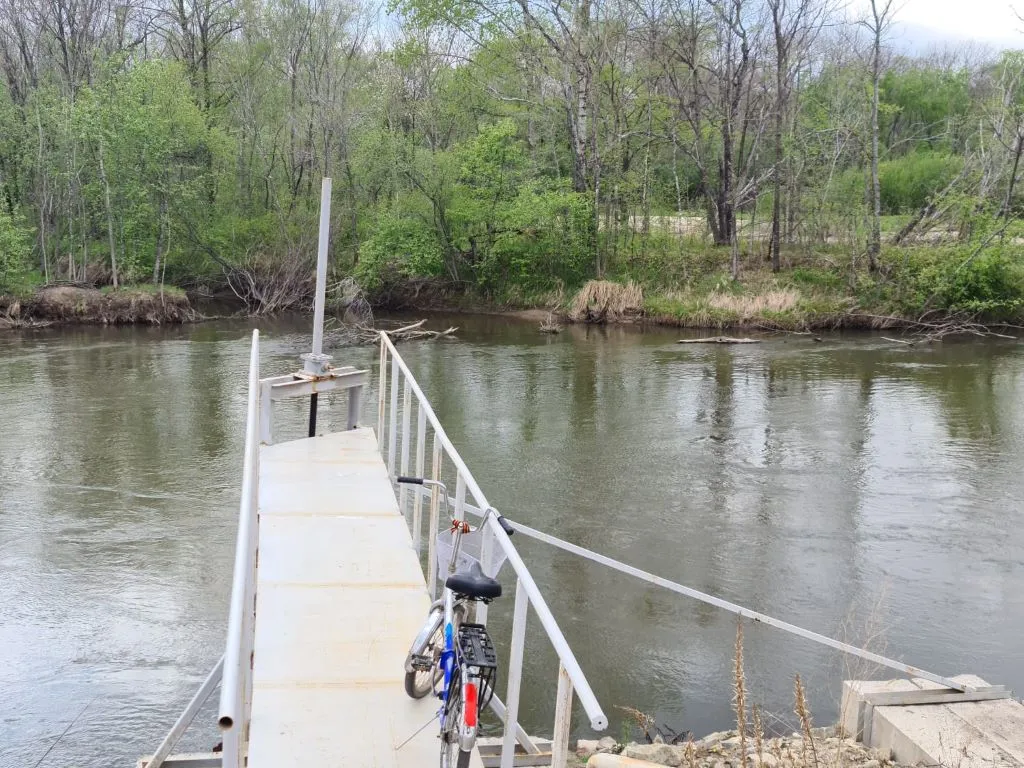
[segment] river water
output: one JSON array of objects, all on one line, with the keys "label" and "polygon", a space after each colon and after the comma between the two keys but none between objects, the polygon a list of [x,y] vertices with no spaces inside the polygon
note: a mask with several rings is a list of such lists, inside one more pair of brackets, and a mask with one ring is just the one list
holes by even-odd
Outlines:
[{"label": "river water", "polygon": [[[542,336],[534,324],[498,317],[461,317],[458,340],[404,345],[402,352],[490,500],[511,518],[702,590],[943,674],[970,672],[1019,689],[1024,687],[1024,514],[1024,347],[1009,341],[952,342],[910,349],[872,336],[774,337],[757,346],[680,346],[669,329],[571,327],[559,336]],[[80,328],[0,334],[0,767],[131,766],[138,754],[152,750],[222,651],[237,510],[249,323],[224,322],[177,328]],[[626,706],[654,714],[662,725],[699,734],[728,726],[735,617],[519,537],[517,541],[620,736]],[[834,652],[764,626],[744,627],[748,694],[780,729],[792,708],[793,674],[803,675],[818,724],[834,721],[842,677],[892,674],[849,662]],[[524,725],[549,734],[556,660],[534,621],[528,641]],[[307,341],[307,319],[264,321],[263,374],[291,371]],[[217,741],[212,705],[182,748],[208,748]],[[294,401],[279,410],[280,437],[302,435],[303,405]],[[511,598],[492,608],[493,635],[507,634]],[[376,372],[374,349],[361,347],[338,356]],[[344,422],[344,403],[320,405],[326,425]],[[375,423],[375,398],[368,397],[363,422]]]}]

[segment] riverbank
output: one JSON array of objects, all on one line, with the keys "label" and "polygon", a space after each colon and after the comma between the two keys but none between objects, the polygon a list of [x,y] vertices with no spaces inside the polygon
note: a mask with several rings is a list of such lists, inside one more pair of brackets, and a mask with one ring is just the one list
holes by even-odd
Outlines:
[{"label": "riverbank", "polygon": [[585,765],[596,754],[614,755],[672,768],[806,768],[884,768],[897,766],[888,753],[868,747],[852,738],[846,737],[837,725],[779,737],[766,737],[747,732],[743,740],[736,730],[712,733],[700,739],[671,744],[657,740],[653,743],[631,742],[623,745],[608,737],[598,740],[579,740],[576,745],[575,756],[578,765]]},{"label": "riverbank", "polygon": [[194,321],[198,316],[184,291],[175,287],[146,286],[130,286],[117,289],[107,288],[101,289],[68,285],[56,285],[41,288],[24,300],[8,296],[0,296],[0,329],[7,328],[41,327],[56,324],[145,324],[150,325],[173,324]]}]

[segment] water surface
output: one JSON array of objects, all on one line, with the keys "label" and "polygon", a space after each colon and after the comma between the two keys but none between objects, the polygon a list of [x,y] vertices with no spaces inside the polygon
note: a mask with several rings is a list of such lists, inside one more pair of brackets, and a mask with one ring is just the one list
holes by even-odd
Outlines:
[{"label": "water surface", "polygon": [[[860,643],[941,674],[976,673],[995,683],[1024,687],[1024,578],[1021,500],[1024,488],[1024,351],[1014,342],[971,342],[909,348],[869,336],[775,337],[755,346],[678,346],[673,330],[573,327],[555,338],[538,334],[535,325],[502,318],[461,316],[458,340],[404,345],[402,352],[489,498],[510,517],[675,580],[821,632]],[[0,766],[85,766],[131,765],[140,752],[151,751],[222,651],[237,510],[249,324],[230,322],[180,328],[66,329],[0,334],[0,715]],[[623,705],[650,712],[673,728],[702,732],[728,726],[734,617],[519,537],[518,543],[620,735]],[[755,624],[746,628],[746,664],[751,697],[782,719],[791,709],[793,675],[798,671],[808,683],[817,722],[834,720],[841,678],[877,673],[816,645]],[[549,733],[554,656],[534,621],[529,638],[524,725]],[[291,371],[306,343],[306,319],[264,322],[263,375]],[[296,401],[278,409],[281,437],[302,435],[304,407]],[[182,743],[183,749],[208,748],[219,738],[209,724]],[[511,597],[492,608],[492,632],[507,634]],[[376,372],[374,349],[359,348],[338,356]],[[344,423],[345,406],[320,405],[325,426]],[[368,397],[363,421],[375,424],[375,397]]]}]

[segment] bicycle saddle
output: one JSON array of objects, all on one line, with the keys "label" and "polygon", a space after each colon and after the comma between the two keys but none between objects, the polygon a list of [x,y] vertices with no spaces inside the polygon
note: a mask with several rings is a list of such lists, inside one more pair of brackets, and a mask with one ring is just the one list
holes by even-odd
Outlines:
[{"label": "bicycle saddle", "polygon": [[484,574],[479,563],[474,562],[464,571],[458,572],[448,577],[445,583],[446,587],[456,594],[478,599],[488,600],[500,597],[502,593],[502,586],[498,581]]}]

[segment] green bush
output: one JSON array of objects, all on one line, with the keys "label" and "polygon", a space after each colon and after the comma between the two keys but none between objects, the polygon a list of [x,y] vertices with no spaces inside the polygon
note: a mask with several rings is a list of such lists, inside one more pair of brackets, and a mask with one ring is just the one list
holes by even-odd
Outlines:
[{"label": "green bush", "polygon": [[[881,162],[879,166],[880,198],[883,215],[894,215],[913,212],[921,208],[931,196],[945,188],[962,168],[963,158],[940,152],[922,151],[899,158]],[[867,186],[870,170],[865,167],[848,169],[837,177],[830,196],[833,202],[846,206],[866,206]]]},{"label": "green bush", "polygon": [[[521,190],[515,198],[497,207],[494,212],[493,234],[476,267],[478,283],[488,292],[513,284],[532,290],[552,288],[558,284],[574,285],[584,281],[592,267],[589,244],[592,236],[591,200],[588,196],[568,191],[526,188]],[[478,228],[485,227],[485,222],[476,222]]]},{"label": "green bush", "polygon": [[898,159],[886,161],[880,164],[879,172],[882,214],[909,213],[924,206],[930,197],[944,189],[960,171],[963,162],[962,158],[938,152],[917,152]]},{"label": "green bush", "polygon": [[993,246],[972,259],[972,247],[907,250],[899,255],[892,253],[889,257],[894,263],[887,292],[889,300],[896,304],[897,309],[910,313],[919,313],[923,308],[970,312],[990,317],[1015,317],[1024,306],[1024,268],[1010,247]]},{"label": "green bush", "polygon": [[433,228],[422,220],[417,218],[386,215],[379,220],[372,236],[361,245],[359,262],[356,268],[356,277],[361,286],[372,293],[407,278],[441,276],[444,270],[443,251]]},{"label": "green bush", "polygon": [[26,274],[29,270],[29,261],[31,254],[31,230],[6,213],[0,211],[0,293],[16,292],[18,287],[23,284]]}]

